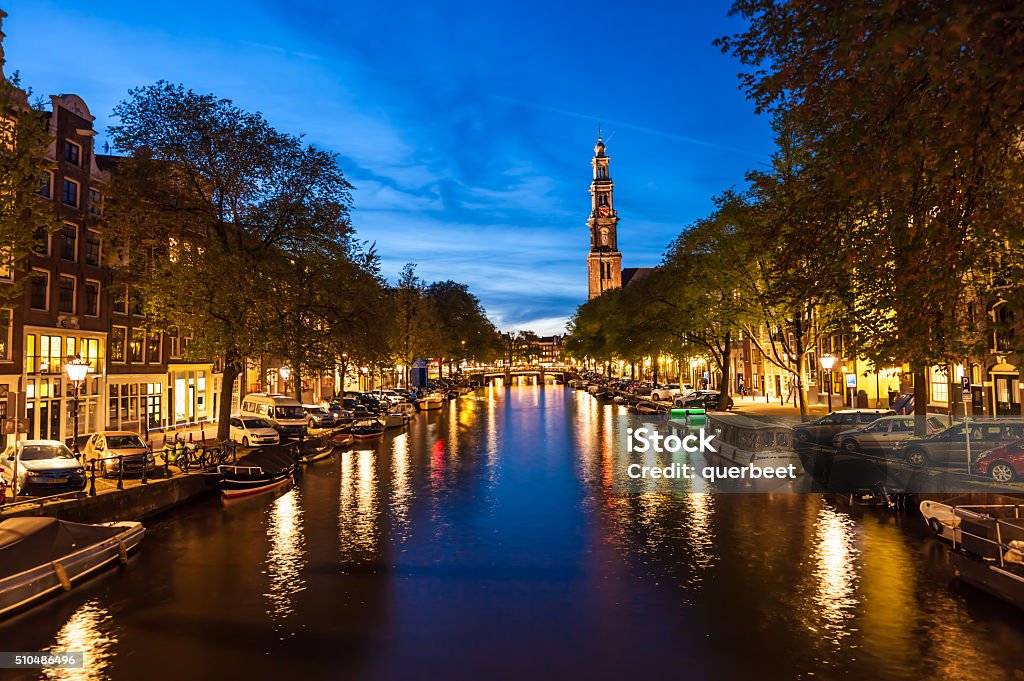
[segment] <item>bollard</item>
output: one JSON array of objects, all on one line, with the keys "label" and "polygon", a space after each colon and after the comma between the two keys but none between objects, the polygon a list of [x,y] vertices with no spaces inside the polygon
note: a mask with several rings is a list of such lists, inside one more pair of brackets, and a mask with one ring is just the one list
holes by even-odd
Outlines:
[{"label": "bollard", "polygon": [[148,466],[150,453],[150,449],[148,446],[147,449],[143,454],[143,461],[141,478],[140,483],[144,485],[148,484],[147,473]]},{"label": "bollard", "polygon": [[189,432],[188,437],[188,441],[190,444],[193,443],[193,433],[191,432]]},{"label": "bollard", "polygon": [[96,477],[95,470],[95,465],[96,461],[94,458],[90,463],[90,476],[91,480],[90,483],[89,496],[96,496],[97,492],[96,493],[95,478]]},{"label": "bollard", "polygon": [[123,477],[124,463],[123,458],[123,454],[118,456],[119,467],[117,487],[118,490],[124,490]]}]

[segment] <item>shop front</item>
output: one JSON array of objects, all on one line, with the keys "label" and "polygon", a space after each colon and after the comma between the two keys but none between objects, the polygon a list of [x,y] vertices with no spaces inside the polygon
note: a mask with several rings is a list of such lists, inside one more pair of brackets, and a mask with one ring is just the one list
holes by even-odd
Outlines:
[{"label": "shop front", "polygon": [[108,395],[107,428],[113,430],[127,430],[142,433],[162,427],[165,421],[164,390],[167,374],[150,374],[112,375],[108,376]]},{"label": "shop front", "polygon": [[167,375],[167,388],[166,395],[168,415],[167,425],[182,425],[193,424],[213,419],[215,415],[215,406],[211,400],[211,395],[216,395],[211,364],[200,365],[176,365],[170,368]]}]

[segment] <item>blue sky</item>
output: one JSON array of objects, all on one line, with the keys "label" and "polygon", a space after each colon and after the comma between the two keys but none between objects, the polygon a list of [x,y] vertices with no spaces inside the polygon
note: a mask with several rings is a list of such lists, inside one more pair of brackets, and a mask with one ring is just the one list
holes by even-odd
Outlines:
[{"label": "blue sky", "polygon": [[110,112],[132,87],[164,79],[234,100],[239,106],[262,112],[273,125],[338,153],[344,170],[356,188],[353,220],[359,237],[377,244],[386,274],[393,279],[405,262],[416,262],[425,280],[455,279],[469,284],[500,328],[558,332],[586,294],[590,161],[598,122],[605,131],[620,218],[619,241],[626,267],[656,265],[669,241],[688,223],[709,211],[713,194],[743,182],[744,171],[768,162],[772,147],[769,127],[738,90],[737,63],[711,46],[712,39],[741,27],[727,15],[728,2],[515,2],[343,3],[311,0],[148,3],[109,1],[94,3],[23,0],[4,2],[7,71],[17,70],[37,94],[75,93],[86,99],[102,130],[110,123]]}]

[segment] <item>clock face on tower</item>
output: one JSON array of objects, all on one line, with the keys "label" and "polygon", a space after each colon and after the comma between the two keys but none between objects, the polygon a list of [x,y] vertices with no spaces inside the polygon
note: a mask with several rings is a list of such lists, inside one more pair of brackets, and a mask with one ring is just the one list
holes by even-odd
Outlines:
[{"label": "clock face on tower", "polygon": [[598,208],[598,212],[601,217],[606,217],[610,214],[610,210],[608,206],[604,205]]}]

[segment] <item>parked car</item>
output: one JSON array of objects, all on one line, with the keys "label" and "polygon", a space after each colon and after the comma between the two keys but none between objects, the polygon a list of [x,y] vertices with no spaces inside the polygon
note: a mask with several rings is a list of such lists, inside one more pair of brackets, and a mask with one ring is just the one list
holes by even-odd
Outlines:
[{"label": "parked car", "polygon": [[680,384],[669,384],[654,388],[651,393],[651,399],[657,401],[662,400],[667,401],[671,401],[678,395],[680,395]]},{"label": "parked car", "polygon": [[356,418],[364,417],[369,415],[369,409],[357,399],[349,397],[343,399],[342,404],[346,410],[352,413],[353,417]]},{"label": "parked car", "polygon": [[837,410],[808,423],[793,427],[793,437],[796,448],[808,448],[816,446],[825,447],[831,447],[835,436],[841,432],[868,424],[884,416],[895,415],[895,411],[888,409],[848,409]]},{"label": "parked car", "polygon": [[[833,446],[847,452],[861,452],[888,456],[893,454],[894,445],[914,436],[915,424],[913,415],[883,416],[868,424],[858,428],[842,431],[833,438]],[[937,416],[925,416],[928,433],[936,432],[945,428],[945,421]]]},{"label": "parked car", "polygon": [[318,404],[304,404],[302,407],[306,415],[308,428],[325,428],[333,426],[335,422],[334,415],[322,406]]},{"label": "parked car", "polygon": [[337,425],[348,423],[352,421],[355,415],[342,404],[338,402],[332,402],[325,408],[333,414],[336,426]]},{"label": "parked car", "polygon": [[982,475],[989,475],[996,481],[1001,483],[1012,482],[1020,478],[1024,478],[1024,438],[1015,441],[993,449],[982,452],[976,459],[977,472]]},{"label": "parked car", "polygon": [[272,427],[270,423],[261,418],[235,415],[229,419],[229,437],[232,441],[240,443],[244,447],[280,444],[280,435],[277,430]]},{"label": "parked car", "polygon": [[99,460],[97,472],[104,475],[113,475],[119,473],[119,461],[123,461],[125,474],[141,474],[144,465],[148,474],[156,470],[156,462],[150,448],[137,433],[130,431],[103,431],[90,435],[85,445],[81,450],[84,462]]},{"label": "parked car", "polygon": [[54,440],[26,440],[10,444],[0,456],[0,475],[6,483],[14,485],[14,489],[17,494],[31,494],[35,493],[52,494],[70,491],[82,491],[86,484],[85,470],[82,464],[65,444]]},{"label": "parked car", "polygon": [[701,407],[706,400],[705,398],[713,396],[716,407],[720,395],[718,391],[702,390],[697,390],[685,395],[681,394],[674,397],[673,402],[673,406],[678,407]]},{"label": "parked car", "polygon": [[924,466],[938,464],[962,464],[966,469],[967,461],[968,435],[973,458],[984,452],[1001,447],[1024,437],[1024,424],[1019,420],[1003,420],[997,419],[957,424],[938,432],[925,437],[912,437],[898,444],[895,448],[895,454],[913,465]]}]

